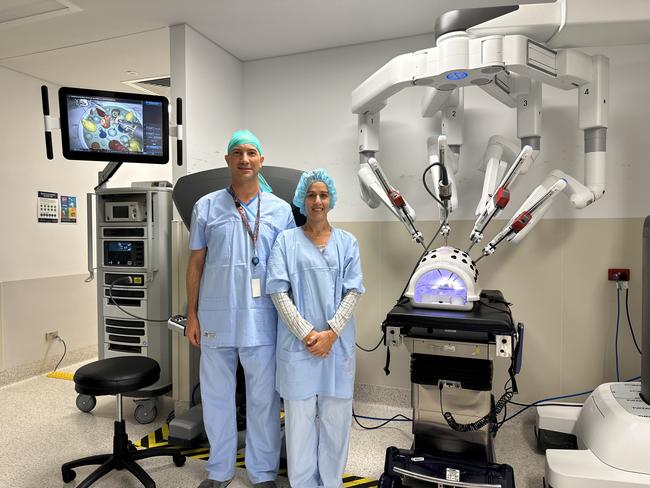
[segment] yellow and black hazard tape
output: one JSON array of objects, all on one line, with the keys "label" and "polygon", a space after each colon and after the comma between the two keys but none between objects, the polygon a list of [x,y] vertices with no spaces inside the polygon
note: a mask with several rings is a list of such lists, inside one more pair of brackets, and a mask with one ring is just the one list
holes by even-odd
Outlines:
[{"label": "yellow and black hazard tape", "polygon": [[53,371],[46,374],[46,377],[50,378],[59,379],[69,380],[73,380],[74,376],[74,373],[59,371]]},{"label": "yellow and black hazard tape", "polygon": [[[148,448],[168,446],[169,427],[167,423],[163,423],[161,427],[134,443],[136,447],[144,449]],[[359,488],[368,488],[377,486],[377,480],[357,476],[348,474],[343,474],[343,482],[344,488],[348,488],[352,487]],[[199,447],[199,448],[184,450],[182,454],[193,459],[206,460],[209,458],[210,451],[209,447]],[[236,457],[236,467],[241,468],[245,468],[245,456],[244,452],[239,452]],[[281,458],[278,474],[283,476],[287,475],[286,461]]]},{"label": "yellow and black hazard tape", "polygon": [[166,446],[168,445],[169,427],[168,423],[164,422],[161,427],[150,433],[138,441],[134,442],[134,445],[139,448],[149,448]]}]

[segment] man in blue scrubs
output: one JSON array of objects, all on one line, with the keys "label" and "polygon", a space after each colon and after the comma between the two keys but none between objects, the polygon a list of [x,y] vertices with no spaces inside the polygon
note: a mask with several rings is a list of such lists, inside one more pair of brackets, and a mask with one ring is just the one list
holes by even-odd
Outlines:
[{"label": "man in blue scrubs", "polygon": [[230,141],[225,159],[231,172],[232,181],[230,188],[213,192],[199,199],[193,210],[189,244],[191,250],[187,274],[188,316],[186,334],[190,343],[201,348],[200,377],[204,422],[211,448],[207,467],[208,477],[198,488],[225,488],[232,480],[235,473],[237,438],[235,395],[237,364],[240,360],[245,374],[247,406],[246,463],[249,478],[255,488],[274,488],[279,463],[280,449],[280,400],[275,388],[275,359],[277,316],[273,303],[265,291],[266,263],[277,235],[282,231],[295,226],[291,206],[271,193],[261,192],[258,176],[264,160],[258,139],[248,130],[235,132]]}]

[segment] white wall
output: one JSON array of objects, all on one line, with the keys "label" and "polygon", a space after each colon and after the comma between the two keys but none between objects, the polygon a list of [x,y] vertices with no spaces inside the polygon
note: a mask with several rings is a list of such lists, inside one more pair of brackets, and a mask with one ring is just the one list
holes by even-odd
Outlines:
[{"label": "white wall", "polygon": [[179,168],[174,164],[174,180],[186,173],[192,173],[225,165],[224,156],[231,133],[240,128],[243,121],[242,112],[243,90],[243,66],[242,62],[189,26],[183,24],[170,27],[170,41],[172,92],[172,101],[181,96],[184,103],[184,112],[185,138],[184,142],[185,168]]},{"label": "white wall", "polygon": [[[300,168],[325,166],[331,170],[341,194],[339,207],[332,215],[332,219],[342,221],[392,220],[388,211],[372,211],[359,201],[356,173],[358,166],[356,117],[350,113],[350,92],[367,77],[396,55],[432,46],[434,40],[427,35],[409,38],[359,45],[245,63],[245,90],[244,121],[254,129],[266,147],[267,164],[280,164]],[[590,49],[588,53],[602,53],[610,57],[610,106],[608,140],[607,197],[579,213],[570,206],[567,199],[561,197],[547,215],[556,218],[609,218],[646,216],[650,207],[644,183],[650,179],[649,153],[643,143],[650,131],[650,117],[645,100],[645,87],[650,76],[650,45],[640,45]],[[379,158],[393,184],[400,189],[422,218],[433,218],[431,202],[421,187],[421,174],[426,162],[426,137],[433,134],[434,121],[419,117],[421,98],[427,88],[418,87],[405,90],[390,99],[388,105],[381,113],[382,120]],[[553,169],[558,168],[581,179],[583,172],[583,134],[577,127],[577,91],[567,92],[543,86],[542,149],[535,167],[519,181],[513,192],[513,202],[519,202]],[[471,219],[481,191],[482,176],[476,169],[488,138],[495,133],[516,140],[515,109],[508,109],[477,88],[465,89],[465,128],[459,180],[460,210],[451,217],[458,219]]]},{"label": "white wall", "polygon": [[[97,174],[105,163],[64,160],[61,155],[60,131],[53,132],[55,160],[48,161],[45,154],[40,88],[42,81],[0,67],[0,103],[4,116],[0,118],[0,147],[2,151],[0,167],[0,207],[2,211],[2,227],[0,243],[0,287],[4,290],[0,308],[0,371],[13,369],[20,375],[20,365],[42,361],[45,368],[53,366],[47,358],[61,357],[61,348],[45,342],[45,331],[57,330],[66,341],[69,353],[97,344],[95,283],[83,283],[87,270],[86,219],[86,195],[98,183]],[[37,194],[39,190],[77,196],[78,220],[76,224],[39,224],[36,219]],[[124,164],[110,182],[109,187],[129,186],[132,181],[171,180],[171,165],[134,165]],[[50,85],[50,106],[52,115],[58,115],[57,87]]]},{"label": "white wall", "polygon": [[[170,27],[170,60],[172,85],[171,97],[174,102],[178,96],[183,99],[184,148],[184,166],[178,166],[174,160],[173,168],[174,182],[185,175],[226,165],[224,156],[231,133],[242,127],[243,77],[243,66],[242,62],[189,26],[182,24]],[[187,233],[175,208],[172,236],[173,266],[172,275],[173,291],[172,309],[174,313],[186,313],[185,276],[187,259],[189,255]],[[177,408],[189,407],[191,400],[191,394],[195,385],[191,382],[188,371],[192,370],[192,353],[186,339],[174,334],[172,368],[174,389],[173,394]]]},{"label": "white wall", "polygon": [[[366,247],[381,239],[381,252],[366,252],[367,275],[382,278],[367,284],[382,287],[360,312],[373,329],[360,338],[366,346],[375,338],[380,311],[392,299],[397,280],[390,273],[407,273],[407,256],[418,252],[409,243],[400,224],[382,224],[393,219],[386,210],[369,210],[358,197],[356,119],[349,111],[351,90],[393,56],[432,45],[428,35],[243,63],[186,25],[171,27],[173,96],[182,95],[186,110],[186,167],[173,169],[175,180],[182,174],[222,166],[226,141],[233,130],[247,126],[262,139],[267,164],[301,168],[324,166],[332,170],[341,198],[331,220],[362,228]],[[4,302],[0,301],[0,370],[9,366],[6,359],[32,361],[51,353],[40,339],[51,308],[41,306],[39,316],[17,314],[17,307],[43,304],[48,283],[55,283],[57,300],[74,301],[89,295],[82,279],[86,269],[85,195],[96,183],[101,164],[69,161],[61,159],[59,135],[55,134],[55,161],[45,160],[38,80],[0,68],[0,105],[9,116],[0,119],[0,142],[4,162],[0,166],[0,206],[5,209],[0,247],[0,282],[4,284]],[[650,131],[650,121],[642,90],[650,76],[650,50],[647,45],[590,50],[610,55],[611,69],[608,192],[601,201],[578,214],[561,198],[547,216],[575,219],[638,218],[647,215],[650,204],[645,188],[650,172],[644,138]],[[553,309],[524,293],[526,263],[538,259],[550,240],[555,250],[569,236],[574,252],[597,237],[609,224],[592,227],[568,225],[559,221],[541,227],[518,248],[486,265],[485,283],[506,289],[513,273],[522,273],[512,294],[519,299],[520,320],[543,325],[547,314],[563,322],[580,318],[580,309],[574,305],[590,298],[584,270],[603,265],[639,264],[637,245],[629,258],[619,255],[618,238],[609,240],[603,258],[581,256],[579,271],[568,253],[554,264],[562,269],[557,273],[538,263],[534,269],[548,291],[553,288],[553,275],[574,283],[582,291],[564,299],[566,289],[552,290],[558,307]],[[381,158],[393,183],[405,193],[425,222],[435,214],[419,183],[426,158],[425,139],[433,133],[434,122],[418,117],[423,88],[413,88],[394,96],[382,114]],[[578,176],[582,171],[582,134],[577,129],[576,96],[547,88],[544,93],[543,148],[536,168],[523,178],[512,200],[517,201],[547,172],[556,167]],[[474,168],[489,136],[496,133],[515,138],[514,114],[476,89],[466,91],[466,133],[459,182],[463,205],[455,219],[469,219],[481,188],[481,176]],[[78,196],[79,222],[73,225],[36,224],[36,193],[39,189]],[[112,187],[150,179],[172,179],[172,166],[124,165],[110,183]],[[560,386],[591,381],[593,376],[571,376],[571,349],[582,340],[562,324],[552,329],[562,337],[563,361],[557,376]],[[88,322],[78,317],[67,332],[69,349],[85,347],[95,341],[95,315],[89,312]],[[359,381],[406,386],[407,368],[396,365],[397,379],[383,379],[368,371],[382,360],[378,357],[360,366]],[[588,333],[599,336],[598,352],[591,359],[599,363],[609,346],[609,317]],[[554,340],[538,325],[532,333],[539,356],[553,349]],[[555,392],[558,384],[533,373],[529,388]],[[8,308],[7,297],[19,289],[38,291],[24,302]],[[602,302],[590,316],[611,312],[612,304]],[[605,365],[595,379],[611,369],[611,353],[607,351]],[[631,299],[632,314],[638,316],[639,303],[634,294]],[[611,297],[603,282],[598,284],[599,297]],[[637,360],[629,357],[625,372],[635,370]],[[36,287],[25,287],[21,280],[42,280]],[[634,228],[635,223],[616,226],[617,232]],[[21,345],[21,337],[36,342],[37,347]],[[70,275],[79,276],[77,289],[69,279]],[[25,329],[25,336],[6,332]],[[467,227],[467,222],[459,222],[459,229]],[[422,229],[429,232],[432,222]],[[597,280],[600,268],[592,274]]]},{"label": "white wall", "polygon": [[[650,213],[650,201],[646,187],[650,177],[649,153],[644,142],[650,132],[650,118],[644,92],[650,73],[650,45],[589,49],[610,56],[610,106],[608,140],[607,193],[600,201],[580,212],[570,207],[566,198],[560,196],[544,221],[515,249],[505,244],[494,257],[481,262],[481,284],[488,289],[500,289],[515,305],[515,318],[528,325],[524,371],[520,384],[524,401],[560,393],[584,390],[603,381],[615,379],[613,346],[616,311],[616,289],[605,280],[607,267],[631,267],[633,278],[629,307],[635,329],[640,337],[640,218]],[[431,46],[434,41],[426,35],[249,62],[244,64],[244,122],[258,134],[266,149],[266,163],[304,169],[323,166],[332,172],[340,198],[330,220],[359,236],[367,291],[357,311],[357,340],[367,347],[377,342],[379,326],[402,287],[420,250],[410,242],[404,229],[385,209],[371,210],[360,200],[356,173],[358,168],[356,117],[350,113],[350,91],[394,56]],[[433,207],[421,185],[421,173],[426,163],[426,138],[434,133],[434,120],[420,118],[420,101],[426,88],[410,88],[392,97],[382,114],[379,158],[393,183],[417,209],[421,230],[429,237],[435,227]],[[476,169],[488,138],[495,133],[516,139],[515,111],[504,107],[477,88],[465,90],[465,128],[459,180],[461,207],[453,216],[451,245],[465,246],[482,186],[482,175]],[[518,182],[507,217],[549,171],[558,168],[581,179],[583,169],[583,134],[577,127],[577,94],[543,87],[542,148],[535,167]],[[384,351],[358,356],[357,383],[409,387],[408,356],[403,348],[393,353],[393,374],[387,378],[382,374]],[[620,343],[622,378],[638,374],[639,362],[622,315]],[[497,362],[498,378],[503,377],[503,362]],[[497,378],[494,387],[498,390],[502,383]]]},{"label": "white wall", "polygon": [[[44,82],[0,67],[0,105],[5,116],[0,117],[0,146],[2,150],[2,163],[0,167],[0,206],[3,210],[3,230],[0,242],[0,282],[49,277],[82,273],[87,269],[86,250],[86,192],[92,192],[97,182],[97,174],[106,163],[65,160],[61,154],[60,131],[53,131],[54,160],[48,162],[45,151],[40,87]],[[77,196],[78,220],[76,224],[52,224],[38,223],[36,217],[37,192],[41,190]],[[152,179],[171,180],[171,165],[134,165],[124,164],[110,182],[110,187],[129,186],[131,182]],[[49,85],[51,114],[58,116],[57,86]]]}]

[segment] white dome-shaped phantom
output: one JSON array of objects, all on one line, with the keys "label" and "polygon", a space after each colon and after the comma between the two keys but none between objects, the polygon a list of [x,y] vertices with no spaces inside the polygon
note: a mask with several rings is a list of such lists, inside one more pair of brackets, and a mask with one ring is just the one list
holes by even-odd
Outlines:
[{"label": "white dome-shaped phantom", "polygon": [[478,281],[478,269],[469,255],[465,252],[449,246],[444,246],[428,252],[424,255],[410,281],[405,295],[409,298],[414,306],[419,307],[464,310],[471,310],[474,302],[478,301],[481,291]]}]

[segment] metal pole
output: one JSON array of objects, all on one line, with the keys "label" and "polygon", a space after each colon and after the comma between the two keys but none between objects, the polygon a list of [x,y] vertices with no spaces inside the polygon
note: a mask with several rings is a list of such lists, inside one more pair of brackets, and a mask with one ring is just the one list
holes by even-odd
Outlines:
[{"label": "metal pole", "polygon": [[644,353],[642,357],[641,396],[647,404],[650,404],[650,216],[645,219],[643,230],[642,271],[642,349]]},{"label": "metal pole", "polygon": [[122,405],[122,394],[118,393],[117,395],[116,393],[116,421],[120,422],[123,420]]}]

